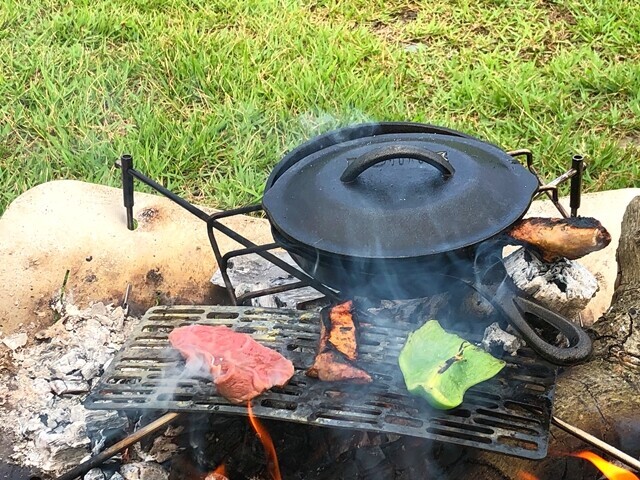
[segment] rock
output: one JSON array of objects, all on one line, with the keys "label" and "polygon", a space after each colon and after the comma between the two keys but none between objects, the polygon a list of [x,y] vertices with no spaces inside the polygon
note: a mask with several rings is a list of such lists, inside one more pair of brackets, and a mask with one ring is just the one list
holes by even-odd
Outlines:
[{"label": "rock", "polygon": [[163,467],[156,463],[150,462],[137,462],[124,465],[121,467],[120,472],[124,480],[168,480],[169,476],[168,472]]},{"label": "rock", "polygon": [[494,322],[486,328],[482,342],[482,348],[490,353],[501,353],[502,350],[511,354],[511,355],[515,355],[520,347],[524,346],[525,342],[521,339],[501,329],[498,323]]},{"label": "rock", "polygon": [[10,335],[6,337],[1,341],[11,350],[17,350],[17,349],[25,346],[27,342],[28,338],[27,333],[20,333],[16,334]]}]

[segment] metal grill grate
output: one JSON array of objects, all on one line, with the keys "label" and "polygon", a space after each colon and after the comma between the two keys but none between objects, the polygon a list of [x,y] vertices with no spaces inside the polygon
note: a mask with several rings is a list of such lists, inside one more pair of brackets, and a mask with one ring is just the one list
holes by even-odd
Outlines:
[{"label": "metal grill grate", "polygon": [[294,363],[297,371],[287,386],[268,391],[253,401],[254,412],[258,417],[323,426],[348,428],[426,438],[534,459],[546,457],[556,370],[526,349],[521,349],[516,357],[506,356],[507,365],[498,376],[469,390],[462,405],[454,410],[442,411],[431,409],[424,400],[408,395],[396,358],[409,333],[418,326],[395,319],[376,318],[375,324],[360,322],[359,365],[370,373],[374,381],[367,385],[322,382],[308,377],[303,373],[313,361],[319,337],[319,314],[294,310],[215,306],[197,307],[172,306],[151,308],[84,403],[89,409],[148,409],[193,412],[212,412],[247,415],[247,407],[232,404],[217,394],[210,378],[184,378],[184,362],[179,353],[170,347],[167,337],[172,328],[191,324],[226,325],[237,331],[250,334],[259,342],[280,352]]}]

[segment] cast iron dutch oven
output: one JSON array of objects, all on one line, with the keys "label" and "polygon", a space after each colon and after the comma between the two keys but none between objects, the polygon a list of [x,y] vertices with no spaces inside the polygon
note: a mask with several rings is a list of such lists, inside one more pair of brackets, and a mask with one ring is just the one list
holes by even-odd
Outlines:
[{"label": "cast iron dutch oven", "polygon": [[[267,182],[262,203],[271,224],[274,238],[307,274],[347,296],[359,295],[382,298],[414,298],[428,295],[455,278],[469,283],[497,307],[532,347],[544,357],[556,363],[567,364],[584,360],[591,352],[591,341],[584,331],[563,317],[537,304],[517,289],[510,280],[502,263],[500,234],[525,215],[538,188],[536,177],[500,148],[465,134],[444,128],[414,123],[377,123],[348,127],[316,137],[287,154],[274,169]],[[534,316],[563,332],[571,342],[568,348],[560,348],[546,342],[528,323],[528,316]]]}]

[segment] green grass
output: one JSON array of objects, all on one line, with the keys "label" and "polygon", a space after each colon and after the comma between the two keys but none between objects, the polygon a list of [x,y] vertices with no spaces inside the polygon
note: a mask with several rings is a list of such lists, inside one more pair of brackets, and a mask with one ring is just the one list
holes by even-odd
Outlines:
[{"label": "green grass", "polygon": [[344,124],[373,120],[405,120],[441,124],[481,136],[508,149],[532,148],[544,175],[550,179],[566,169],[574,152],[588,155],[587,189],[594,190],[640,185],[640,53],[640,10],[636,0],[505,1],[309,0],[129,0],[55,1],[0,0],[0,213],[14,197],[38,183],[59,178],[76,178],[109,185],[120,184],[113,162],[123,151],[132,153],[139,169],[191,200],[220,207],[238,206],[258,200],[270,169],[288,149],[317,134]]}]

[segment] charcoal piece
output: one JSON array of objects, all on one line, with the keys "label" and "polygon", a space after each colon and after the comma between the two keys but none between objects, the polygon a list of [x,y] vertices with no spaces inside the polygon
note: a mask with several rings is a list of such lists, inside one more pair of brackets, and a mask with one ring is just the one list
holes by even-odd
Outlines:
[{"label": "charcoal piece", "polygon": [[499,323],[495,322],[486,328],[481,345],[487,352],[494,354],[500,357],[503,352],[507,352],[513,356],[517,353],[518,349],[525,345],[524,340],[501,329]]},{"label": "charcoal piece", "polygon": [[72,394],[85,393],[90,391],[90,387],[88,383],[84,381],[74,380],[61,380],[57,379],[50,382],[51,391],[57,395]]},{"label": "charcoal piece", "polygon": [[41,431],[35,439],[35,445],[41,451],[47,454],[47,459],[43,464],[43,469],[48,471],[57,470],[66,470],[80,463],[87,453],[87,448],[90,442],[86,435],[85,422],[77,421],[65,427],[59,431]]},{"label": "charcoal piece", "polygon": [[358,468],[360,476],[364,479],[383,478],[391,478],[390,473],[391,466],[386,460],[386,456],[381,447],[375,446],[374,447],[360,448],[355,451],[354,460]]},{"label": "charcoal piece", "polygon": [[[450,309],[450,296],[447,292],[427,297],[417,299],[401,300],[381,300],[378,305],[370,306],[367,310],[373,316],[379,315],[388,318],[396,318],[403,321],[420,324],[429,319],[441,316]],[[358,299],[358,304],[367,304],[367,299]]]},{"label": "charcoal piece", "polygon": [[[256,254],[249,254],[236,257],[229,261],[227,271],[237,297],[246,293],[296,282],[299,280]],[[324,296],[311,287],[305,287],[262,297],[251,299],[251,304],[258,307],[291,308],[296,308],[297,304],[319,299]],[[274,255],[299,270],[287,252],[281,251],[273,251]],[[210,280],[213,284],[222,287],[226,287],[219,269]]]},{"label": "charcoal piece", "polygon": [[[193,449],[194,459],[196,463],[206,470],[212,470],[222,463],[226,463],[235,452],[239,452],[249,427],[248,421],[245,417],[241,417],[218,415],[209,415],[208,422],[200,422],[200,426],[208,426],[209,431],[206,432],[202,430],[192,432],[190,440],[190,444]],[[194,422],[195,426],[199,422]]]},{"label": "charcoal piece", "polygon": [[126,436],[129,424],[129,420],[120,412],[108,410],[95,410],[93,411],[86,411],[85,421],[87,435],[91,442],[91,449],[94,454],[113,444]]}]

